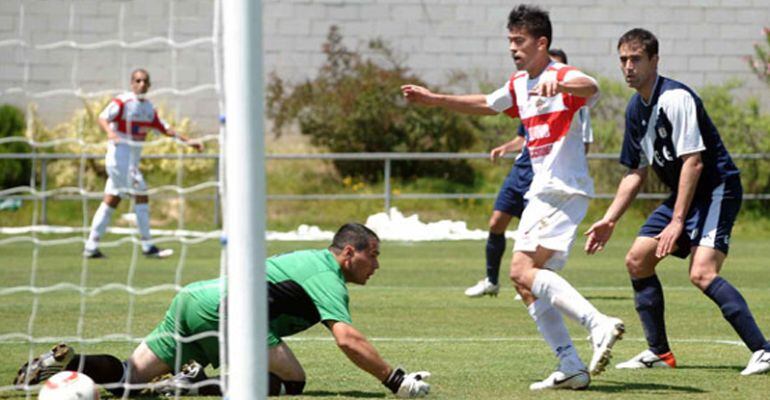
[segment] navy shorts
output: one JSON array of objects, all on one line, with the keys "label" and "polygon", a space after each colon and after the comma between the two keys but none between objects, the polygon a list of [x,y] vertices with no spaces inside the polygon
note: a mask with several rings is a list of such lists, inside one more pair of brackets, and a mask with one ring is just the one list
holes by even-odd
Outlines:
[{"label": "navy shorts", "polygon": [[[735,176],[727,180],[712,191],[711,197],[705,198],[694,198],[686,219],[683,233],[677,240],[677,250],[671,254],[682,259],[688,257],[693,246],[702,246],[717,249],[727,255],[729,248],[729,238],[742,201],[742,189],[739,177]],[[646,237],[656,237],[670,223],[676,199],[673,194],[653,212],[639,231],[639,236]]]},{"label": "navy shorts", "polygon": [[531,168],[522,167],[514,165],[504,181],[497,196],[494,206],[494,210],[503,212],[516,217],[520,218],[527,203],[524,195],[528,190],[532,180],[532,172]]}]

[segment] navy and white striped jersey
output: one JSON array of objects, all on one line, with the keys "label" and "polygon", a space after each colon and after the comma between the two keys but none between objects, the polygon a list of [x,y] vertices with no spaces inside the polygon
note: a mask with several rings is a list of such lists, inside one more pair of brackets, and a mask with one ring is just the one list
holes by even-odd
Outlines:
[{"label": "navy and white striped jersey", "polygon": [[718,132],[708,115],[701,100],[693,90],[678,81],[658,76],[649,103],[645,103],[637,92],[630,100],[626,110],[626,129],[619,163],[632,169],[651,166],[661,180],[675,193],[678,189],[679,179],[683,163],[682,156],[699,152],[704,166],[695,193],[695,197],[710,197],[713,189],[732,176],[737,176],[739,172],[722,142]]}]

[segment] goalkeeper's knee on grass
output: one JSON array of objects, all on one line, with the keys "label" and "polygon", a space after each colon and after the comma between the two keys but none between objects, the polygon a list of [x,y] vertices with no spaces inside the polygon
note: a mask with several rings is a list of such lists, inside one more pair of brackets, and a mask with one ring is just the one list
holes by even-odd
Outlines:
[{"label": "goalkeeper's knee on grass", "polygon": [[269,373],[269,396],[290,395],[297,395],[302,394],[306,381],[285,381],[273,373]]}]

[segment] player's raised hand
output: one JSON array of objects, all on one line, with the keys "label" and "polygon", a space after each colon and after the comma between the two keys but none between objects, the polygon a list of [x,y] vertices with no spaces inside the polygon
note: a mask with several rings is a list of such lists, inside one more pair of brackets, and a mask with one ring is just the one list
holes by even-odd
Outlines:
[{"label": "player's raised hand", "polygon": [[406,374],[396,394],[399,398],[405,398],[424,397],[430,392],[430,385],[424,381],[432,375],[426,371],[420,371]]},{"label": "player's raised hand", "polygon": [[424,87],[416,85],[409,84],[401,86],[401,90],[403,95],[407,101],[417,103],[429,105],[432,104],[431,100],[434,95],[430,90]]},{"label": "player's raised hand", "polygon": [[495,162],[500,158],[504,156],[507,152],[507,145],[501,145],[491,150],[489,154],[490,160],[490,161]]},{"label": "player's raised hand", "polygon": [[584,233],[587,238],[585,246],[585,251],[589,254],[594,254],[599,251],[602,251],[611,237],[615,227],[615,223],[605,219],[603,219],[596,222]]},{"label": "player's raised hand", "polygon": [[676,242],[681,235],[684,227],[681,221],[673,220],[664,228],[665,229],[654,238],[659,240],[656,250],[656,257],[661,258],[665,257],[675,250]]},{"label": "player's raised hand", "polygon": [[562,92],[561,87],[559,82],[555,80],[547,80],[537,84],[533,89],[529,91],[530,95],[546,97],[551,97],[557,94]]},{"label": "player's raised hand", "polygon": [[204,145],[202,141],[196,140],[191,139],[187,141],[187,144],[198,152],[200,152],[204,150]]}]

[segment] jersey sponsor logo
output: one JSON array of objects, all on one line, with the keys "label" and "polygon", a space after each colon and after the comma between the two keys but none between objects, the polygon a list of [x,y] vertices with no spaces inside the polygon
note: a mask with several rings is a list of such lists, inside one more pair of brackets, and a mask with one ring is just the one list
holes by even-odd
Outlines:
[{"label": "jersey sponsor logo", "polygon": [[674,161],[674,159],[673,155],[669,152],[668,148],[664,147],[662,149],[663,157],[668,161]]},{"label": "jersey sponsor logo", "polygon": [[546,144],[546,145],[535,147],[528,147],[530,155],[530,158],[534,159],[538,158],[543,157],[551,153],[553,145],[554,144]]},{"label": "jersey sponsor logo", "polygon": [[674,157],[666,147],[664,147],[660,150],[655,150],[653,156],[655,163],[661,167],[664,167],[666,162],[670,162],[674,161]]},{"label": "jersey sponsor logo", "polygon": [[553,144],[565,136],[569,131],[573,116],[573,113],[565,111],[538,115],[533,117],[523,119],[522,121],[529,133],[529,138],[527,146],[531,149],[548,144]]},{"label": "jersey sponsor logo", "polygon": [[550,136],[550,130],[548,124],[541,124],[543,125],[538,125],[528,128],[529,138],[530,141],[547,138]]},{"label": "jersey sponsor logo", "polygon": [[663,167],[665,163],[663,159],[661,158],[660,154],[656,149],[654,152],[653,158],[656,164],[660,166],[661,167]]}]

